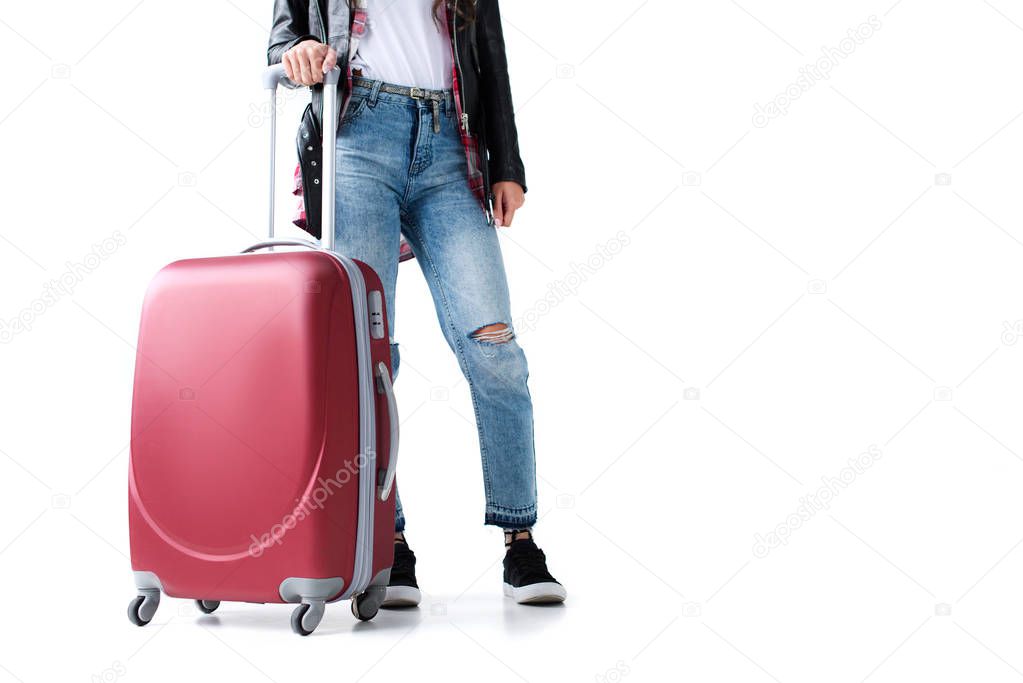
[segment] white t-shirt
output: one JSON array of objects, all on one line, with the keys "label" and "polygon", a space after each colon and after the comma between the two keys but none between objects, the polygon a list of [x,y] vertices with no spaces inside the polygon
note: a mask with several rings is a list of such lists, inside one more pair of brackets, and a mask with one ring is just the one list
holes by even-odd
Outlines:
[{"label": "white t-shirt", "polygon": [[[432,12],[433,0],[388,0],[371,4],[368,13],[368,23],[351,64],[352,70],[361,69],[363,77],[400,85],[439,90],[451,88],[452,59],[445,27],[436,25]],[[444,12],[438,14],[443,22]]]}]

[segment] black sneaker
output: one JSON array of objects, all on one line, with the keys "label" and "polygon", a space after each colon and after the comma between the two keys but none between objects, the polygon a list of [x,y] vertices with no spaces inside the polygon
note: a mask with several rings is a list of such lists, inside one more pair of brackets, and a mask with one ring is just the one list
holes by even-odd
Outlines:
[{"label": "black sneaker", "polygon": [[503,562],[504,566],[504,594],[520,604],[535,604],[564,602],[567,595],[566,590],[548,571],[544,554],[530,537],[510,542]]},{"label": "black sneaker", "polygon": [[416,557],[405,541],[395,541],[394,546],[394,558],[385,598],[381,606],[386,608],[395,607],[406,607],[417,606],[421,600],[421,594],[415,576]]}]

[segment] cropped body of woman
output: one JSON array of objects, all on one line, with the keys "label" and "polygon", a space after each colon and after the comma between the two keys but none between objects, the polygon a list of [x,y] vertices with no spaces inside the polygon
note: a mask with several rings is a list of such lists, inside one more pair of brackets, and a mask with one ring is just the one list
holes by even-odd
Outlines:
[{"label": "cropped body of woman", "polygon": [[[335,239],[338,251],[373,266],[384,284],[390,330],[394,331],[394,304],[400,244],[403,236],[429,284],[441,328],[469,385],[478,429],[486,502],[484,522],[505,529],[504,592],[519,602],[563,601],[566,590],[548,572],[543,552],[533,543],[531,529],[537,518],[532,404],[527,386],[527,362],[512,329],[508,287],[496,228],[510,225],[526,191],[516,132],[497,0],[381,0],[367,7],[367,0],[277,0],[268,56],[271,63],[282,61],[290,79],[308,86],[322,82],[322,74],[338,63],[344,73],[337,143]],[[415,558],[404,539],[405,519],[399,496],[395,526],[395,559],[385,606],[418,604],[420,595],[414,572]],[[315,226],[318,150],[315,145],[318,105],[315,93],[298,136],[308,226]],[[398,344],[391,343],[394,372],[399,368]]]}]

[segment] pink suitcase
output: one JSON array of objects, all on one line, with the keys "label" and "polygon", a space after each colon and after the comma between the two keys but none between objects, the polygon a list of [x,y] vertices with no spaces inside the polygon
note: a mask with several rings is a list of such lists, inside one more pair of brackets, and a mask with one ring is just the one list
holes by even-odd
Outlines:
[{"label": "pink suitcase", "polygon": [[[134,381],[129,474],[129,518],[132,567],[138,592],[128,609],[130,621],[143,626],[153,618],[162,594],[195,599],[202,612],[211,613],[222,600],[300,603],[291,617],[293,631],[308,636],[321,620],[326,602],[350,598],[357,618],[372,619],[383,600],[393,555],[394,481],[398,441],[396,408],[391,382],[389,337],[381,283],[372,268],[333,253],[334,158],[324,154],[323,248],[309,241],[273,239],[273,156],[271,152],[271,239],[253,246],[241,255],[180,261],[161,269],[148,290],[143,304]],[[271,100],[271,139],[276,129],[276,86],[289,85],[278,65],[263,77]],[[323,120],[334,120],[338,69],[326,79]],[[336,130],[324,125],[323,150],[334,150]],[[304,247],[298,251],[265,251],[284,246]]]}]

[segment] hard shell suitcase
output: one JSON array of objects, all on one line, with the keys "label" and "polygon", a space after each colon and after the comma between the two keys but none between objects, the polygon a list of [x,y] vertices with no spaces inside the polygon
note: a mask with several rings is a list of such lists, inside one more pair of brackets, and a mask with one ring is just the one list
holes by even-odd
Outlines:
[{"label": "hard shell suitcase", "polygon": [[[278,64],[263,76],[271,101],[270,240],[252,246],[240,255],[179,261],[162,269],[149,287],[143,304],[134,381],[129,474],[129,519],[132,567],[139,594],[128,607],[130,621],[143,626],[153,618],[162,594],[195,599],[202,612],[211,613],[222,600],[300,603],[292,615],[292,629],[306,636],[319,624],[327,602],[351,597],[353,613],[360,619],[372,619],[383,600],[393,555],[394,498],[392,494],[399,428],[391,380],[390,351],[383,291],[378,276],[364,264],[333,253],[334,154],[323,155],[323,246],[303,240],[273,240],[274,150],[277,86],[292,86]],[[326,77],[323,121],[335,119],[338,69]],[[325,125],[323,150],[335,149],[336,127]],[[303,247],[297,251],[279,251],[284,246]]]}]

